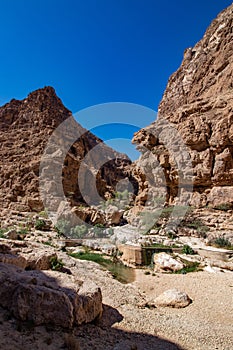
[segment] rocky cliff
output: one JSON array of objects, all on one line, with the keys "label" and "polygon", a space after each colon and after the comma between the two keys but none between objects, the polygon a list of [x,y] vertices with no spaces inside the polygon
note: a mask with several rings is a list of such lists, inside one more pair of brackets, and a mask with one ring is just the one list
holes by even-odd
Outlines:
[{"label": "rocky cliff", "polygon": [[[39,191],[39,182],[41,173],[47,170],[54,171],[46,165],[40,169],[42,158],[46,158],[49,164],[54,159],[62,161],[61,168],[62,191],[72,206],[85,204],[86,200],[83,193],[86,189],[82,181],[88,186],[87,194],[91,197],[93,191],[90,180],[94,181],[99,197],[104,199],[112,194],[118,181],[128,177],[126,167],[131,163],[126,156],[115,152],[94,135],[84,129],[74,119],[70,111],[66,109],[52,87],[45,87],[29,94],[27,98],[21,101],[13,100],[0,108],[0,170],[1,174],[0,183],[0,207],[21,211],[39,211],[43,209],[45,201],[43,203]],[[47,176],[47,181],[42,190],[46,200],[60,201],[56,180],[53,173],[52,176]],[[63,144],[67,143],[68,139],[72,141],[63,160],[59,155]],[[65,125],[66,129],[62,130],[63,134],[56,134],[57,140],[53,137],[54,133],[61,125]],[[79,170],[82,163],[83,178],[78,182]],[[97,152],[91,151],[97,147]],[[68,127],[64,122],[69,121]],[[84,190],[79,189],[83,184]],[[72,137],[77,137],[73,142]],[[48,154],[53,156],[48,159]]]},{"label": "rocky cliff", "polygon": [[[176,160],[181,156],[172,154],[161,136],[164,122],[179,133],[181,140],[187,147],[191,162],[193,182],[193,192],[190,204],[199,207],[210,206],[233,205],[233,4],[218,15],[208,28],[203,38],[193,47],[185,50],[182,63],[178,70],[170,77],[158,110],[158,120],[136,134],[133,140],[138,146],[143,154],[135,166],[135,172],[139,180],[146,176],[153,189],[153,180],[158,185],[155,179],[153,163],[151,159],[155,156],[159,166],[162,170],[166,185],[166,199],[168,203],[174,203],[178,194],[179,181],[182,187],[185,183],[178,175],[185,169],[178,169]],[[141,204],[146,201],[149,190],[143,180],[138,200]],[[140,177],[140,167],[147,170]],[[172,134],[168,137],[172,139]]]}]

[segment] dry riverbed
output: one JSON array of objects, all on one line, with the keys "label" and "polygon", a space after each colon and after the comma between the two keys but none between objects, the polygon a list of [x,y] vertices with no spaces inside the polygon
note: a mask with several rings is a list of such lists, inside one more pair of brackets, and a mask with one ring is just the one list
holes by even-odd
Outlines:
[{"label": "dry riverbed", "polygon": [[[135,282],[128,284],[123,284],[112,278],[110,274],[95,263],[72,258],[60,251],[59,256],[72,273],[82,279],[88,278],[93,280],[101,287],[103,295],[104,310],[102,319],[94,324],[77,327],[72,331],[47,327],[33,327],[29,324],[24,325],[20,324],[5,311],[0,308],[0,349],[13,350],[40,350],[44,349],[55,350],[61,349],[82,350],[175,350],[181,349],[190,350],[231,350],[233,346],[233,272],[219,272],[215,273],[203,272],[196,272],[183,275],[157,273],[153,276],[144,274],[145,270],[135,270]],[[181,309],[162,308],[148,307],[155,297],[170,288],[176,288],[187,293],[193,301],[188,307]]]}]

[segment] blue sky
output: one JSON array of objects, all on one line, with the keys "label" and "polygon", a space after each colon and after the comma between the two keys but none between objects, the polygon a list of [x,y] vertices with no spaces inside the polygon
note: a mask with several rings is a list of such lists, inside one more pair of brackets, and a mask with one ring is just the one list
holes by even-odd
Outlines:
[{"label": "blue sky", "polygon": [[[1,45],[0,58],[0,106],[12,98],[22,99],[26,97],[29,92],[49,84],[54,87],[64,103],[73,113],[93,105],[112,102],[125,102],[139,104],[156,111],[170,74],[178,68],[181,62],[184,49],[194,45],[203,35],[207,27],[220,11],[231,4],[232,0],[198,0],[194,1],[180,0],[173,1],[147,0],[11,0],[0,0],[0,41]],[[149,124],[151,120],[151,114],[142,118],[125,118],[124,122],[141,126]],[[110,116],[108,123],[120,123]],[[109,131],[101,136],[108,139]],[[112,138],[119,136],[116,131]]]}]

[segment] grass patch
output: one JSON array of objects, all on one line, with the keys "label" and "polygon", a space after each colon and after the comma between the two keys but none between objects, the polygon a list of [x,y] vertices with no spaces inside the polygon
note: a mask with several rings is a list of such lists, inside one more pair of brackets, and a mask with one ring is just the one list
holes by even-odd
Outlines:
[{"label": "grass patch", "polygon": [[120,262],[115,262],[110,259],[106,258],[104,254],[100,254],[92,252],[82,252],[78,253],[72,253],[68,255],[70,256],[81,260],[85,260],[90,261],[97,263],[110,272],[115,279],[122,283],[129,283],[134,281],[134,273],[133,269],[130,268],[125,266]]},{"label": "grass patch", "polygon": [[49,246],[53,246],[52,242],[48,240],[48,241],[41,242],[44,243],[42,244]]},{"label": "grass patch", "polygon": [[200,271],[200,269],[198,269],[199,265],[199,263],[195,262],[197,263],[193,263],[193,266],[187,266],[182,269],[173,273],[177,274],[186,274],[188,273]]},{"label": "grass patch", "polygon": [[200,263],[198,262],[193,262],[183,259],[180,260],[186,265],[186,266],[180,270],[179,270],[173,273],[178,274],[186,274],[188,273],[201,271],[201,269],[199,267]]},{"label": "grass patch", "polygon": [[90,252],[80,252],[78,253],[74,253],[68,254],[71,256],[78,259],[83,260],[92,261],[97,263],[101,265],[106,264],[112,263],[110,259],[105,259],[103,254],[94,253]]},{"label": "grass patch", "polygon": [[0,238],[6,238],[4,235],[4,233],[8,232],[7,231],[7,229],[0,228]]}]

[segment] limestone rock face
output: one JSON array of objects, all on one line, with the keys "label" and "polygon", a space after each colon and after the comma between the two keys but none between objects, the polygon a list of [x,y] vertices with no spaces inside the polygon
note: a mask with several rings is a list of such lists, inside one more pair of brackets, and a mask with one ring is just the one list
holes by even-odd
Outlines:
[{"label": "limestone rock face", "polygon": [[[0,151],[0,170],[1,174],[0,185],[0,207],[20,211],[41,211],[45,205],[53,203],[56,210],[61,200],[61,191],[63,191],[71,206],[84,204],[98,193],[98,199],[104,199],[108,195],[115,192],[115,187],[118,181],[128,177],[127,166],[131,163],[126,156],[114,151],[105,145],[102,141],[86,130],[74,120],[70,111],[65,107],[57,96],[54,89],[50,87],[45,87],[29,94],[27,98],[21,101],[13,100],[0,108],[0,136],[1,140]],[[47,144],[56,129],[69,119],[69,128],[59,137],[52,139],[52,143]],[[68,149],[66,156],[62,159],[62,147],[68,143],[74,135],[76,137]],[[55,176],[60,161],[62,161],[60,172],[62,186],[61,190]],[[51,157],[45,159],[42,168],[40,168],[42,157],[47,146],[47,152]],[[41,193],[39,195],[39,175],[45,175]],[[43,192],[47,203],[42,203],[41,196]],[[54,168],[49,167],[52,158],[54,162]],[[93,149],[98,149],[94,153]],[[80,187],[84,189],[82,193]]]},{"label": "limestone rock face", "polygon": [[[185,184],[179,172],[185,165],[180,163],[179,170],[177,164],[177,158],[168,148],[161,136],[164,120],[176,130],[187,147],[190,156],[193,172],[193,180],[194,190],[191,204],[200,207],[208,205],[218,205],[226,202],[233,205],[233,194],[232,190],[233,178],[233,79],[233,26],[232,22],[233,16],[233,4],[225,10],[213,21],[203,37],[193,48],[189,48],[185,51],[183,61],[180,67],[170,78],[158,110],[158,120],[136,134],[133,141],[143,153],[136,165],[135,171],[139,178],[146,177],[147,181],[152,187],[160,184],[156,179],[155,168],[159,166],[162,172],[159,177],[160,181],[166,183],[167,189],[167,202],[174,203],[178,190],[178,183]],[[138,201],[142,203],[147,199],[145,195],[146,188],[144,180],[140,188]],[[138,169],[141,165],[144,170],[142,175]],[[172,134],[168,136],[174,140],[173,145],[175,149],[175,140]]]},{"label": "limestone rock face", "polygon": [[57,259],[57,255],[53,248],[47,247],[42,247],[35,243],[29,243],[18,241],[12,241],[6,240],[8,241],[0,241],[0,262],[14,265],[29,270],[49,270],[51,267],[51,259]]},{"label": "limestone rock face", "polygon": [[157,306],[164,307],[183,308],[189,305],[192,301],[187,294],[176,289],[172,289],[166,291],[160,295],[155,299],[155,305]]},{"label": "limestone rock face", "polygon": [[51,270],[51,257],[58,259],[55,251],[51,248],[45,250],[39,245],[22,242],[10,241],[5,243],[0,242],[0,305],[12,312],[15,317],[22,321],[30,321],[35,325],[50,324],[67,328],[85,323],[91,322],[102,314],[102,294],[100,289],[94,282],[87,279],[84,282],[69,274]]}]

